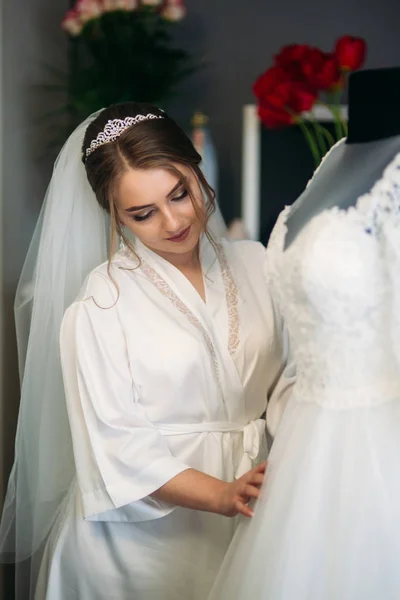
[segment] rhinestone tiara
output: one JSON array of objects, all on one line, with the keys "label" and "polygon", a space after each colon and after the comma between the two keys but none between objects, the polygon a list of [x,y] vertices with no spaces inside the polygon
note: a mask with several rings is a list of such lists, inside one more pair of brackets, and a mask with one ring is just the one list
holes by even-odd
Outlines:
[{"label": "rhinestone tiara", "polygon": [[147,120],[158,119],[165,118],[161,115],[156,115],[151,113],[145,114],[147,115],[140,114],[134,117],[127,117],[124,119],[119,119],[109,120],[102,131],[97,136],[94,140],[92,140],[84,155],[87,157],[99,147],[116,140],[123,132],[132,126]]}]

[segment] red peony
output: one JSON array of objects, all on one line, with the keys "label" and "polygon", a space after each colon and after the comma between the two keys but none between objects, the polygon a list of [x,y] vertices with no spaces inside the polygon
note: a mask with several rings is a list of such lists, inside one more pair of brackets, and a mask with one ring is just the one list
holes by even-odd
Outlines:
[{"label": "red peony", "polygon": [[308,84],[315,90],[328,91],[332,90],[341,86],[341,75],[338,64],[334,55],[330,53],[326,53],[317,48],[310,48],[301,65],[302,72]]},{"label": "red peony", "polygon": [[350,72],[359,69],[364,63],[366,56],[367,46],[364,39],[351,36],[342,36],[336,43],[335,49],[334,53],[339,66],[342,70]]},{"label": "red peony", "polygon": [[328,91],[341,87],[341,76],[338,64],[334,55],[324,52],[319,49],[306,45],[295,44],[286,46],[275,57],[275,61],[276,65],[282,68],[292,79],[312,88],[313,90]]},{"label": "red peony", "polygon": [[310,111],[316,100],[316,93],[301,82],[293,80],[281,67],[276,66],[269,69],[258,78],[253,87],[253,91],[259,101],[258,111],[260,118],[267,127],[274,128],[282,127],[294,123],[295,117],[305,111]]},{"label": "red peony", "polygon": [[258,77],[253,86],[253,94],[259,99],[261,99],[272,92],[276,87],[288,80],[288,76],[282,68],[276,67],[271,67]]},{"label": "red peony", "polygon": [[290,82],[289,86],[290,94],[289,107],[297,114],[301,114],[299,113],[310,111],[313,107],[317,98],[316,92],[310,89],[302,83],[294,82]]},{"label": "red peony", "polygon": [[283,47],[279,53],[280,54],[275,55],[275,64],[283,69],[287,73],[291,75],[295,79],[302,79],[302,75],[301,68],[304,60],[310,50],[310,46],[303,44],[291,44]]},{"label": "red peony", "polygon": [[284,110],[275,109],[267,105],[259,104],[257,108],[258,115],[261,121],[264,125],[270,129],[278,129],[283,128],[289,125],[292,125],[295,121],[294,117],[291,114]]}]

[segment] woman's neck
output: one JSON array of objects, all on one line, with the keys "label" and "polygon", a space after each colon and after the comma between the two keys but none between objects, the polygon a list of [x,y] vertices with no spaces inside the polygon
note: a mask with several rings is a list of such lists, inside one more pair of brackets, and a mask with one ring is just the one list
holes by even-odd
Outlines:
[{"label": "woman's neck", "polygon": [[179,254],[173,253],[165,253],[162,257],[169,262],[178,269],[183,272],[198,270],[201,266],[199,255],[199,243],[193,250],[186,253]]},{"label": "woman's neck", "polygon": [[163,259],[168,262],[182,272],[186,272],[198,270],[201,266],[200,255],[200,240],[193,249],[187,252],[183,253],[163,252],[145,245],[150,251],[159,256]]},{"label": "woman's neck", "polygon": [[400,67],[394,68],[367,70],[354,73],[349,77],[349,116],[347,144],[365,143],[400,135]]}]

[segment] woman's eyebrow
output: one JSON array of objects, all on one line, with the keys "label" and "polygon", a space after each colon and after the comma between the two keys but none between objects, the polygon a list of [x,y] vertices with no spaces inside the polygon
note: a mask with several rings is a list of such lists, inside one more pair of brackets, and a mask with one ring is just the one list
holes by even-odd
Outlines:
[{"label": "woman's eyebrow", "polygon": [[[125,209],[126,212],[134,212],[149,208],[154,206],[154,204],[147,204],[145,205],[135,206]],[[179,180],[166,196],[168,198],[174,194],[179,188],[183,184],[183,180]]]},{"label": "woman's eyebrow", "polygon": [[182,186],[183,182],[182,180],[178,180],[177,184],[173,187],[167,195],[166,197],[169,198],[171,196]]},{"label": "woman's eyebrow", "polygon": [[142,210],[146,208],[149,208],[154,206],[154,204],[148,204],[144,205],[138,206],[133,206],[124,210],[127,212],[133,212]]}]

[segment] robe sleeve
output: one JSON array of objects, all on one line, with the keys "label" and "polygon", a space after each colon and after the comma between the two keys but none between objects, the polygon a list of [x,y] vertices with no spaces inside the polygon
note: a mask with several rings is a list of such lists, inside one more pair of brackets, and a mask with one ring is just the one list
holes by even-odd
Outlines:
[{"label": "robe sleeve", "polygon": [[75,302],[66,312],[62,324],[60,341],[62,366],[67,405],[72,437],[78,484],[82,499],[84,517],[89,520],[114,521],[144,521],[162,517],[172,511],[175,507],[148,496],[172,478],[190,467],[172,455],[164,438],[146,416],[131,374],[123,328],[120,322],[117,307],[118,303],[104,287],[110,285],[104,276],[93,275],[103,281],[94,285],[101,288],[99,294],[92,295],[93,289],[89,288],[86,299]]}]

